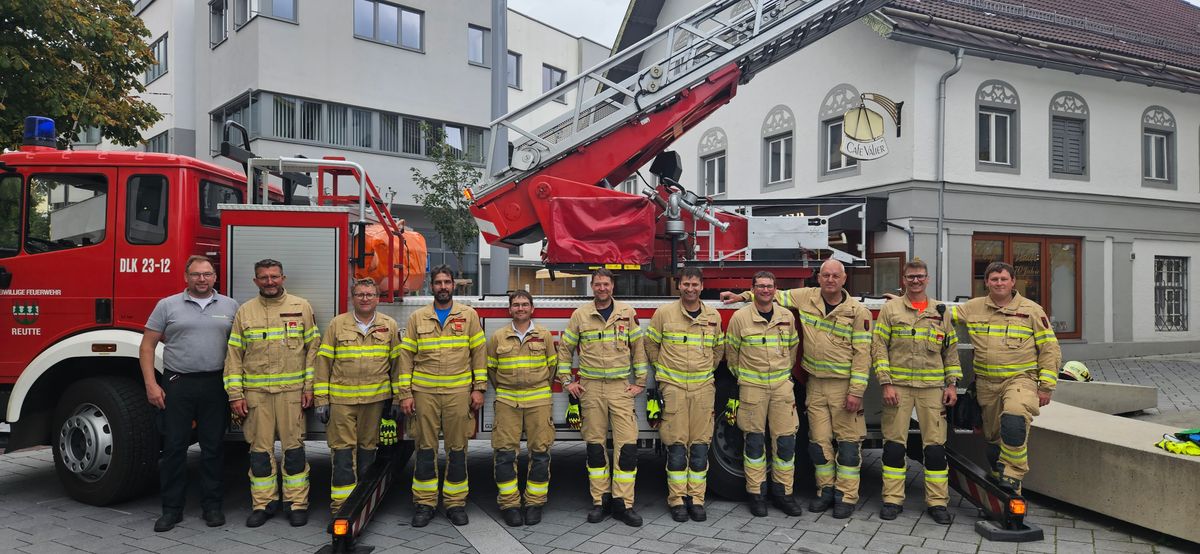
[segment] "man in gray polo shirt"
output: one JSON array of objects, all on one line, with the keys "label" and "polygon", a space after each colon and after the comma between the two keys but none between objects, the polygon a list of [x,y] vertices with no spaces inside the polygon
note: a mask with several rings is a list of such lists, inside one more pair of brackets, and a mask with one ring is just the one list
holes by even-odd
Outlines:
[{"label": "man in gray polo shirt", "polygon": [[[225,521],[222,509],[223,488],[221,478],[223,459],[223,440],[229,417],[228,400],[222,380],[228,337],[238,306],[236,301],[215,291],[216,276],[211,261],[205,256],[191,256],[185,265],[186,291],[160,300],[148,319],[140,347],[140,364],[149,403],[161,410],[163,439],[160,475],[162,514],[153,527],[156,532],[168,531],[181,521],[185,502],[187,478],[187,455],[194,420],[202,457],[201,466],[203,519],[209,527],[222,526]],[[154,366],[155,350],[159,341],[164,343],[163,374],[159,377]]]}]

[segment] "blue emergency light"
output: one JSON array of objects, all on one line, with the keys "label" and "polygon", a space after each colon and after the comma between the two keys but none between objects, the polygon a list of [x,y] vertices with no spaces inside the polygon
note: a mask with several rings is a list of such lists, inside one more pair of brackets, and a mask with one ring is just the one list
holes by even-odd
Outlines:
[{"label": "blue emergency light", "polygon": [[55,121],[51,118],[36,116],[29,116],[25,118],[25,122],[22,145],[32,146],[56,147],[56,136]]}]

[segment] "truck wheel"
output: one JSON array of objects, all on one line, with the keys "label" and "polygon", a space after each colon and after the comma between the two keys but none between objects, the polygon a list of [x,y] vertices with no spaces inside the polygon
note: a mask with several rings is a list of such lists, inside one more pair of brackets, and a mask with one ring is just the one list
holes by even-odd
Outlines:
[{"label": "truck wheel", "polygon": [[717,378],[713,437],[709,451],[709,468],[707,476],[707,490],[729,500],[742,500],[745,496],[745,478],[743,470],[743,433],[738,427],[728,425],[723,416],[727,399],[737,393],[737,384],[728,380]]},{"label": "truck wheel", "polygon": [[154,426],[155,412],[146,401],[143,388],[132,380],[111,377],[85,379],[71,385],[63,395],[54,413],[52,446],[56,470],[60,481],[69,496],[77,501],[98,506],[105,506],[138,496],[157,481],[157,460],[160,447],[160,438]]}]

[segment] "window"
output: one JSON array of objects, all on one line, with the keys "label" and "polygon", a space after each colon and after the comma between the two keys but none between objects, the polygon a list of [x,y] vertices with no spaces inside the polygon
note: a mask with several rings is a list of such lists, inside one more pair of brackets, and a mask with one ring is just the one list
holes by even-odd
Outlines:
[{"label": "window", "polygon": [[618,185],[617,190],[630,194],[638,194],[640,189],[639,184],[639,177],[636,173],[623,181]]},{"label": "window", "polygon": [[300,113],[300,138],[304,140],[315,141],[323,141],[325,135],[322,123],[322,104],[314,102],[303,101]]},{"label": "window", "polygon": [[1050,101],[1050,172],[1052,178],[1083,180],[1088,180],[1088,166],[1089,148],[1087,132],[1090,111],[1088,105],[1081,96],[1072,92],[1059,92]]},{"label": "window", "polygon": [[360,148],[371,148],[373,143],[372,123],[373,117],[373,113],[367,110],[355,109],[351,109],[351,145]]},{"label": "window", "polygon": [[297,100],[279,95],[274,95],[272,99],[273,114],[272,127],[273,136],[281,138],[296,138],[296,122]]},{"label": "window", "polygon": [[164,131],[147,140],[145,144],[145,152],[170,153],[169,138],[169,131]]},{"label": "window", "polygon": [[[871,270],[872,288],[874,295],[882,295],[886,293],[897,294],[903,294],[904,281],[901,273],[905,260],[905,252],[887,252],[885,253],[874,253],[869,260]],[[927,279],[933,279],[931,274]]]},{"label": "window", "polygon": [[347,106],[327,104],[325,109],[327,116],[327,127],[329,135],[329,141],[331,144],[344,146],[348,144],[347,134],[348,110]]},{"label": "window", "polygon": [[296,0],[235,0],[235,26],[240,27],[244,25],[251,19],[260,15],[295,22],[297,21],[296,8]]},{"label": "window", "polygon": [[210,0],[209,5],[210,37],[209,35],[210,48],[214,48],[227,39],[227,4],[226,0]]},{"label": "window", "polygon": [[1149,187],[1174,189],[1176,181],[1175,138],[1176,120],[1169,110],[1159,106],[1151,106],[1142,115],[1142,164],[1143,186]]},{"label": "window", "polygon": [[[543,93],[547,92],[562,84],[565,80],[565,72],[555,67],[543,64],[543,85],[542,89]],[[557,96],[554,100],[560,102],[565,103],[565,94]]]},{"label": "window", "polygon": [[510,51],[507,52],[507,82],[508,86],[517,89],[521,89],[521,54]]},{"label": "window", "polygon": [[460,158],[464,158],[464,129],[459,126],[447,125],[443,125],[444,138],[445,144],[448,146],[455,157]]},{"label": "window", "polygon": [[156,245],[165,242],[167,234],[168,190],[167,177],[160,175],[138,175],[130,178],[127,183],[125,225],[126,240],[129,244],[144,245]]},{"label": "window", "polygon": [[423,47],[423,13],[409,8],[374,0],[354,0],[354,32],[357,37],[420,51]]},{"label": "window", "polygon": [[985,163],[1007,165],[1011,165],[1010,128],[1011,112],[996,110],[985,109],[978,112],[978,161]]},{"label": "window", "polygon": [[149,67],[146,72],[144,82],[148,84],[160,77],[168,71],[168,36],[164,34],[161,38],[151,43],[150,48],[155,60],[154,64]]},{"label": "window", "polygon": [[767,166],[767,185],[777,184],[792,180],[793,137],[789,134],[782,136],[766,138]]},{"label": "window", "polygon": [[473,64],[486,66],[491,64],[488,54],[487,56],[490,37],[490,31],[484,28],[471,25],[468,28],[468,61]]},{"label": "window", "polygon": [[981,84],[976,94],[976,171],[1019,173],[1019,98],[1014,88],[1005,82],[990,79]]},{"label": "window", "polygon": [[704,180],[703,181],[703,190],[702,194],[705,196],[714,196],[726,193],[726,155],[722,152],[702,159]]},{"label": "window", "polygon": [[[246,128],[251,140],[259,136],[258,119],[258,93],[250,93],[232,101],[221,108],[211,113],[210,149],[212,154],[217,154],[220,149],[220,143],[223,137],[224,123],[230,120],[237,122]],[[231,140],[240,142],[241,136],[236,131],[232,131]]]},{"label": "window", "polygon": [[99,175],[61,174],[41,174],[30,177],[26,215],[24,248],[27,253],[34,254],[75,248],[98,244],[105,239],[107,219],[107,180]]},{"label": "window", "polygon": [[20,175],[14,174],[7,174],[0,178],[0,258],[12,257],[18,254],[20,245],[22,179]]},{"label": "window", "polygon": [[486,144],[486,134],[484,129],[473,127],[466,127],[466,158],[469,162],[482,164],[486,158],[485,152]]},{"label": "window", "polygon": [[242,191],[230,186],[202,180],[200,188],[200,220],[202,225],[216,227],[220,225],[220,213],[218,209],[218,204],[239,204],[243,202],[244,196]]},{"label": "window", "polygon": [[380,114],[380,149],[387,152],[399,153],[399,137],[400,121],[400,116],[392,114]]},{"label": "window", "polygon": [[764,120],[761,131],[762,139],[762,169],[763,183],[762,190],[766,192],[793,187],[793,142],[795,119],[790,109],[782,104],[771,109]]},{"label": "window", "polygon": [[1004,261],[1014,266],[1017,292],[1041,305],[1047,312],[1052,327],[1059,338],[1079,338],[1081,334],[1081,240],[1073,237],[977,234],[973,237],[972,252],[972,296],[983,296],[987,294],[984,272],[988,264],[994,261]]},{"label": "window", "polygon": [[1155,256],[1154,263],[1155,295],[1155,331],[1188,331],[1187,297],[1188,281],[1188,257]]},{"label": "window", "polygon": [[858,160],[843,154],[840,150],[842,137],[844,136],[843,127],[843,120],[839,118],[831,120],[825,122],[824,143],[825,143],[823,168],[826,174],[858,167]]}]

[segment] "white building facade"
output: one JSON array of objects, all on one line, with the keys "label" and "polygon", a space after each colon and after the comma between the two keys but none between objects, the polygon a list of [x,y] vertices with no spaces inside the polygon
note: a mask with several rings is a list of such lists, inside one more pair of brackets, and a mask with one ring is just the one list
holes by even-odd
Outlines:
[{"label": "white building facade", "polygon": [[[987,41],[919,35],[907,18],[915,2],[893,2],[890,7],[840,30],[757,75],[729,104],[673,144],[683,158],[684,178],[700,194],[729,199],[859,196],[886,198],[887,224],[859,241],[871,268],[853,270],[850,287],[854,293],[879,294],[900,289],[902,263],[917,256],[928,263],[939,295],[950,300],[983,294],[983,269],[993,260],[1007,261],[1017,268],[1018,290],[1047,307],[1069,360],[1200,350],[1200,126],[1200,88],[1178,84],[1200,74],[1177,66],[1179,79],[1146,86],[1146,81],[1107,74],[1082,63],[1072,66],[1067,56],[1036,57],[998,47],[990,53]],[[885,137],[891,154],[877,160],[861,162],[838,154],[842,115],[870,91],[903,103],[901,135],[888,120]],[[701,5],[698,0],[634,1],[631,15],[656,18],[661,28]],[[991,31],[940,21],[966,38]],[[939,82],[945,78],[945,130],[939,129]],[[628,22],[617,48],[646,36],[646,31],[631,34]],[[957,10],[980,1],[936,0]],[[1200,67],[1200,50],[1178,56]],[[1184,15],[1200,21],[1199,10],[1189,6]],[[991,2],[985,8],[999,13],[1003,2]],[[966,50],[957,72],[955,51]]]}]

